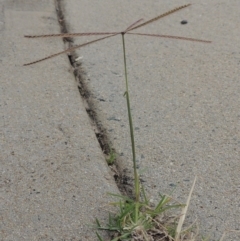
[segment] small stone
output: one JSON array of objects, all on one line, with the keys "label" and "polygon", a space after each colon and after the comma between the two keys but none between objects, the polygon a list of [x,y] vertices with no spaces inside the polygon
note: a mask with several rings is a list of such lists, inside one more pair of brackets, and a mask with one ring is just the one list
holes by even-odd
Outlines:
[{"label": "small stone", "polygon": [[181,23],[183,25],[188,23],[187,20],[182,20]]}]

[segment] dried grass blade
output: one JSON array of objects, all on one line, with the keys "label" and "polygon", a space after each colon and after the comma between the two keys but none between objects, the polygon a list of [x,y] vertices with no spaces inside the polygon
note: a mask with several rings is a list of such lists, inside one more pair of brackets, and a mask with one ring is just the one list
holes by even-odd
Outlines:
[{"label": "dried grass blade", "polygon": [[89,45],[91,44],[105,39],[108,38],[112,37],[118,34],[117,32],[116,34],[115,34],[101,38],[95,40],[79,45],[75,46],[63,51],[56,53],[41,59],[22,65],[25,66],[31,65],[45,60],[46,60],[57,56],[65,53],[74,51],[74,50],[84,46]]},{"label": "dried grass blade", "polygon": [[167,38],[174,39],[184,40],[198,42],[209,43],[213,42],[211,41],[198,39],[185,37],[176,36],[168,35],[151,34],[137,33],[132,33],[128,32],[127,34],[140,35],[144,36],[157,37]]},{"label": "dried grass blade", "polygon": [[187,7],[191,5],[192,4],[187,4],[182,6],[181,6],[167,12],[156,17],[145,22],[130,29],[128,29],[128,31],[136,29],[146,25],[155,21],[159,19],[169,15],[175,12]]},{"label": "dried grass blade", "polygon": [[226,230],[221,237],[219,241],[223,241],[226,234]]},{"label": "dried grass blade", "polygon": [[219,241],[223,241],[225,236],[226,236],[227,233],[232,232],[240,233],[240,231],[238,230],[228,230],[224,231],[224,232]]},{"label": "dried grass blade", "polygon": [[140,19],[135,22],[128,27],[124,32],[126,32],[132,28],[137,24],[142,21],[143,21],[143,17],[142,19]]},{"label": "dried grass blade", "polygon": [[39,35],[26,35],[23,37],[30,38],[37,38],[54,37],[66,37],[83,36],[88,36],[101,35],[105,35],[120,34],[120,32],[94,32],[90,33],[67,33],[55,34]]},{"label": "dried grass blade", "polygon": [[195,177],[194,181],[189,194],[186,204],[186,206],[182,209],[180,218],[178,224],[176,231],[175,241],[180,241],[180,235],[182,228],[182,226],[184,222],[186,215],[190,202],[193,190],[194,190],[195,185],[197,177]]}]

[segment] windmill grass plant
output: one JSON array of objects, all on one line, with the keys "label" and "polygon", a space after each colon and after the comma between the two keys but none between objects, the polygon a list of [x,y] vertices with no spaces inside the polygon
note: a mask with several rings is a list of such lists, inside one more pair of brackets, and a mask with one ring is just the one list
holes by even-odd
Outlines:
[{"label": "windmill grass plant", "polygon": [[[184,241],[205,240],[207,239],[197,238],[197,232],[193,232],[193,226],[191,226],[185,230],[182,230],[182,228],[195,184],[197,178],[195,178],[186,203],[185,205],[172,202],[172,198],[166,195],[160,196],[160,200],[156,205],[152,205],[145,192],[144,188],[141,184],[137,167],[134,136],[134,131],[132,119],[129,88],[128,84],[127,65],[125,39],[125,34],[130,34],[154,37],[160,37],[207,43],[210,43],[211,41],[175,36],[131,32],[131,31],[151,23],[191,5],[188,4],[174,9],[141,24],[142,19],[139,20],[130,25],[125,31],[117,32],[105,32],[83,33],[71,33],[31,36],[24,36],[29,38],[44,37],[72,37],[76,36],[105,35],[104,37],[79,45],[70,48],[61,52],[54,54],[42,59],[26,64],[25,65],[30,65],[59,55],[65,53],[73,51],[78,48],[86,46],[116,35],[121,35],[122,39],[125,80],[126,90],[124,94],[126,99],[130,132],[133,168],[134,174],[134,196],[130,198],[127,196],[115,194],[109,194],[112,196],[118,198],[118,201],[111,204],[119,208],[119,212],[113,215],[109,213],[108,224],[102,226],[97,218],[96,220],[97,230],[107,230],[113,232],[111,241],[131,240],[132,241]],[[166,211],[174,208],[181,208],[180,215],[172,218],[166,215]],[[111,165],[115,159],[115,154],[113,151],[107,161]],[[99,240],[99,241],[103,241],[103,239],[97,231],[96,234]],[[220,240],[223,241],[225,233]]]},{"label": "windmill grass plant", "polygon": [[[193,233],[189,231],[190,230],[181,233],[182,225],[184,221],[187,209],[188,208],[191,196],[196,180],[195,178],[186,206],[179,204],[171,204],[172,198],[166,195],[163,195],[157,205],[153,207],[146,195],[144,188],[141,184],[137,167],[136,158],[134,134],[134,130],[131,111],[130,98],[128,83],[127,66],[125,41],[124,36],[126,32],[122,32],[123,55],[125,79],[125,86],[126,90],[124,94],[126,98],[130,133],[134,178],[134,199],[126,196],[108,193],[113,196],[119,198],[119,202],[110,203],[119,208],[119,213],[112,216],[109,212],[108,224],[106,226],[102,226],[97,218],[96,220],[97,228],[115,232],[111,240],[111,241],[130,240],[146,241],[165,240],[173,241],[174,240],[178,241],[183,240],[193,240]],[[168,209],[178,208],[183,207],[181,215],[177,226],[175,222],[170,222],[167,224],[162,220],[163,216]],[[99,241],[104,241],[97,231],[96,233]]]}]

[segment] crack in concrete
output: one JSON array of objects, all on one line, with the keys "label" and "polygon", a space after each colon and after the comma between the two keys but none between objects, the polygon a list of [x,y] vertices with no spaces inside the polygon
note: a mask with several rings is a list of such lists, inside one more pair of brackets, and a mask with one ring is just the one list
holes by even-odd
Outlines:
[{"label": "crack in concrete", "polygon": [[[97,123],[97,115],[94,110],[93,105],[91,101],[91,95],[89,90],[85,83],[84,78],[85,73],[82,67],[82,66],[81,62],[75,60],[80,56],[77,56],[76,52],[70,52],[72,53],[68,54],[68,58],[70,63],[73,68],[73,73],[78,83],[78,87],[80,94],[83,99],[85,106],[86,112],[87,112],[94,130],[96,137],[97,138],[102,150],[104,154],[108,155],[110,151],[106,137],[106,136],[102,127],[100,127]],[[63,10],[63,5],[62,0],[55,0],[55,4],[59,23],[61,29],[61,33],[68,33],[68,29],[66,21],[64,17]],[[62,39],[65,45],[69,48],[74,46],[74,42],[72,38],[68,37]]]},{"label": "crack in concrete", "polygon": [[[79,62],[80,57],[75,53],[77,52],[73,51],[68,54],[68,58],[71,65],[73,69],[73,73],[78,83],[79,92],[84,102],[85,108],[88,115],[96,137],[102,150],[102,151],[106,158],[110,153],[110,142],[107,136],[105,129],[99,124],[100,122],[98,119],[97,113],[94,110],[94,104],[91,98],[91,93],[85,81],[85,72],[80,61]],[[133,197],[133,180],[127,173],[127,169],[121,169],[118,165],[116,160],[113,165],[109,167],[113,174],[116,183],[121,193]],[[59,25],[60,25],[61,33],[68,33],[68,24],[64,17],[64,0],[55,0],[55,6],[57,14]],[[63,40],[64,44],[69,48],[74,46],[74,39],[66,36]]]}]

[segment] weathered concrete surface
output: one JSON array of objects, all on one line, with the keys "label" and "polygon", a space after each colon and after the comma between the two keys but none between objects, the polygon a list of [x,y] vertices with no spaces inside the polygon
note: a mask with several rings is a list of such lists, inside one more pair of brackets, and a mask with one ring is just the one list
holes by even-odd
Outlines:
[{"label": "weathered concrete surface", "polygon": [[[239,0],[226,1],[222,0],[192,0],[193,5],[187,8],[140,29],[135,32],[176,35],[211,40],[213,44],[207,44],[185,41],[146,37],[132,36],[126,36],[127,60],[128,64],[130,88],[137,149],[137,154],[141,169],[147,169],[142,175],[149,194],[156,199],[158,192],[169,192],[176,186],[174,196],[180,200],[185,201],[195,175],[199,176],[193,196],[189,214],[193,219],[197,218],[200,222],[200,232],[215,240],[220,237],[225,229],[240,229],[240,180],[239,176],[240,172],[240,97],[240,60],[239,43],[240,35],[239,14],[237,10],[240,6]],[[127,116],[125,100],[123,94],[125,90],[123,72],[122,45],[120,35],[78,50],[79,56],[83,57],[82,61],[88,76],[86,80],[91,91],[101,123],[107,130],[114,147],[120,155],[120,159],[123,168],[132,168]],[[142,17],[147,20],[180,5],[186,4],[186,1],[158,1],[152,0],[140,1],[132,0],[128,1],[66,0],[65,5],[65,18],[69,24],[70,32],[120,31],[125,29],[132,23]],[[82,43],[95,37],[75,38],[75,43]],[[236,234],[226,236],[226,240],[240,240]],[[181,20],[188,20],[188,25],[180,25]]]},{"label": "weathered concrete surface", "polygon": [[24,67],[22,65],[43,55],[63,49],[63,41],[55,39],[35,40],[22,38],[26,34],[38,34],[46,32],[59,32],[59,26],[53,1],[23,0],[0,0],[0,32],[1,36],[0,49],[0,163],[0,241],[67,240],[97,240],[91,226],[96,217],[103,219],[108,215],[104,206],[109,200],[106,191],[118,192],[107,166],[87,115],[74,78],[70,70],[68,58],[64,56],[34,66]]}]

